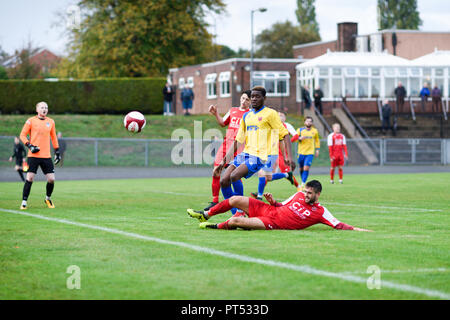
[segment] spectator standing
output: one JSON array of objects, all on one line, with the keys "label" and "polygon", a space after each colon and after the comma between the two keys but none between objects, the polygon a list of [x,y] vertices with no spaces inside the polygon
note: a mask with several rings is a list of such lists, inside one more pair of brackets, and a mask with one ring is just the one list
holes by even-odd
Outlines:
[{"label": "spectator standing", "polygon": [[403,111],[403,109],[405,98],[407,94],[406,90],[402,84],[399,80],[397,88],[394,91],[396,98],[396,113],[402,113]]},{"label": "spectator standing", "polygon": [[311,105],[311,99],[308,85],[305,85],[302,89],[302,99],[304,103],[306,109],[309,109]]},{"label": "spectator standing", "polygon": [[382,131],[384,135],[389,128],[390,130],[390,116],[392,112],[392,109],[389,104],[389,102],[386,98],[382,107],[382,119],[383,117],[382,124]]},{"label": "spectator standing", "polygon": [[162,91],[163,92],[164,100],[164,115],[171,116],[175,113],[172,112],[172,104],[173,94],[173,90],[169,82],[166,82],[166,83]]},{"label": "spectator standing", "polygon": [[323,114],[322,103],[322,99],[324,95],[322,90],[321,90],[319,85],[317,85],[313,93],[314,101],[315,108],[321,113],[319,114]]},{"label": "spectator standing", "polygon": [[190,85],[185,85],[181,93],[181,98],[184,111],[184,115],[186,116],[190,115],[190,114],[189,110],[192,109],[192,105],[194,97],[194,94],[192,90],[189,86]]},{"label": "spectator standing", "polygon": [[435,85],[433,89],[431,94],[432,98],[432,111],[434,112],[438,112],[440,111],[441,101],[441,91],[437,85]]},{"label": "spectator standing", "polygon": [[424,85],[420,92],[421,102],[422,113],[423,112],[425,112],[426,108],[426,103],[428,99],[429,95],[430,97],[430,92],[428,88],[428,84],[426,83],[424,83]]}]

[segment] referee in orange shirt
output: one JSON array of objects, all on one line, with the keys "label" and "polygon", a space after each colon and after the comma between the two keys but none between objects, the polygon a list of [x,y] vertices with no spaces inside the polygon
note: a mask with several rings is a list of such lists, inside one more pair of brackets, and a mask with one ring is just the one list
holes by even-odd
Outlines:
[{"label": "referee in orange shirt", "polygon": [[57,164],[61,159],[58,142],[56,134],[55,123],[53,119],[47,117],[48,109],[47,103],[43,102],[39,102],[36,106],[37,115],[27,120],[21,132],[20,137],[21,141],[29,148],[28,157],[28,162],[29,168],[23,190],[23,200],[20,209],[24,210],[27,209],[27,201],[35,175],[40,166],[47,179],[45,204],[50,208],[55,208],[51,200],[51,195],[53,191],[55,178],[54,169],[54,165],[51,158],[50,147],[50,138],[55,151],[55,156],[54,163]]}]

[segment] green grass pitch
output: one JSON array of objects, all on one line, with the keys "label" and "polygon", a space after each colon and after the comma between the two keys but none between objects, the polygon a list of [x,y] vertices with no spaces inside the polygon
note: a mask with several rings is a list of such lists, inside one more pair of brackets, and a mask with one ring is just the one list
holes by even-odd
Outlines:
[{"label": "green grass pitch", "polygon": [[[448,299],[450,292],[449,266],[450,262],[450,199],[448,189],[449,173],[435,174],[381,175],[345,175],[343,185],[330,185],[328,176],[315,176],[325,185],[320,200],[340,221],[375,231],[371,233],[335,230],[322,224],[300,231],[199,230],[197,222],[186,214],[186,208],[203,208],[210,199],[210,178],[201,178],[70,181],[57,181],[53,197],[56,209],[47,209],[44,205],[45,182],[35,182],[32,187],[27,213],[42,217],[20,215],[21,183],[0,183],[0,299],[260,299]],[[285,180],[271,182],[266,189],[280,201],[288,197],[296,190]],[[364,280],[374,275],[366,272],[370,265],[380,269],[381,288],[370,290]],[[69,289],[67,267],[77,265],[80,271],[80,289]],[[257,178],[244,181],[245,193],[256,190]],[[212,221],[224,221],[230,214],[214,216]],[[110,228],[106,230],[93,229],[89,226]],[[66,220],[45,220],[41,217]],[[286,264],[299,268],[284,268]],[[353,277],[364,281],[352,281]]]}]

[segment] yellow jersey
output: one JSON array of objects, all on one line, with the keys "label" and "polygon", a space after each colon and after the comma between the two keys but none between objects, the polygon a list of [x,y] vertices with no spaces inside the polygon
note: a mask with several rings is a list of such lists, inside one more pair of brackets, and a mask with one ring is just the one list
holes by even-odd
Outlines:
[{"label": "yellow jersey", "polygon": [[244,152],[258,157],[265,162],[270,154],[278,154],[278,147],[279,141],[289,134],[287,130],[283,125],[277,112],[269,107],[263,106],[260,110],[256,111],[253,109],[244,114],[240,123],[240,127],[235,140],[241,143],[245,143]]},{"label": "yellow jersey", "polygon": [[[316,150],[320,150],[320,143],[319,136],[318,132],[316,128],[312,127],[309,129],[305,128],[307,127],[303,127],[296,130],[299,137],[298,144],[298,154],[307,155],[312,155],[314,154]],[[306,137],[305,139],[301,140],[300,141],[300,137]]]}]

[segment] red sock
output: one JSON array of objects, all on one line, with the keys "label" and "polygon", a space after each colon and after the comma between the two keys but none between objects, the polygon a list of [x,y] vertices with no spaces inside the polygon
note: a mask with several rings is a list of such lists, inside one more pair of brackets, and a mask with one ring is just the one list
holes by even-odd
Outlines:
[{"label": "red sock", "polygon": [[229,229],[228,224],[228,219],[227,221],[217,224],[217,228],[219,229],[223,229],[227,230]]},{"label": "red sock", "polygon": [[220,175],[219,177],[213,176],[212,181],[212,188],[213,202],[219,202],[220,183]]},{"label": "red sock", "polygon": [[343,169],[339,168],[338,171],[339,175],[339,179],[342,180],[343,178]]},{"label": "red sock", "polygon": [[331,168],[330,171],[330,176],[331,180],[334,180],[335,169],[333,168]]},{"label": "red sock", "polygon": [[214,206],[209,210],[208,215],[209,217],[213,216],[217,214],[223,213],[228,211],[232,208],[229,203],[229,199],[226,199]]},{"label": "red sock", "polygon": [[217,228],[219,229],[232,230],[237,228],[235,227],[230,227],[228,223],[231,218],[229,219],[224,222],[217,224]]}]

